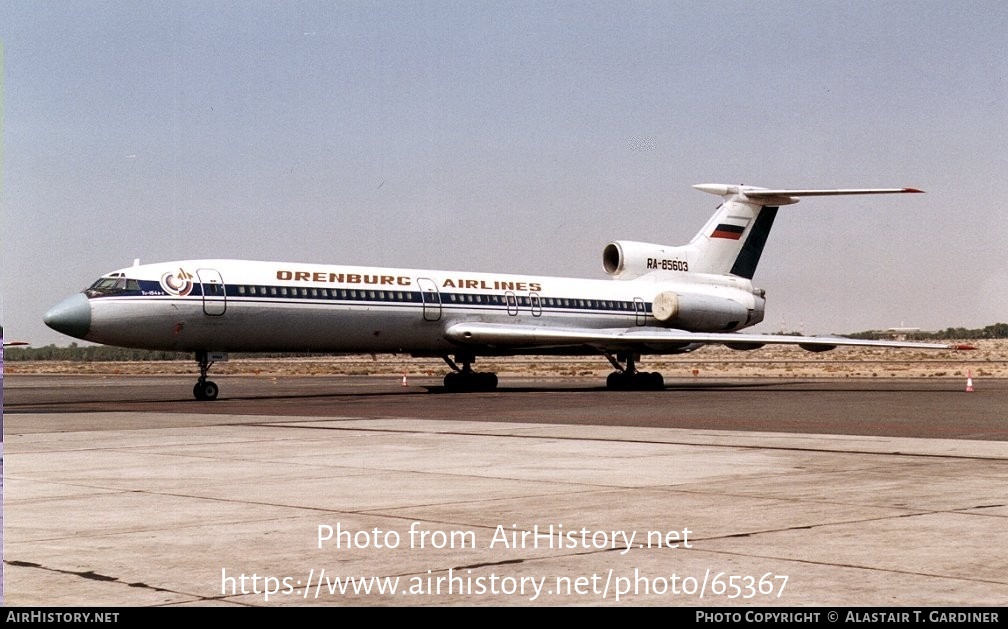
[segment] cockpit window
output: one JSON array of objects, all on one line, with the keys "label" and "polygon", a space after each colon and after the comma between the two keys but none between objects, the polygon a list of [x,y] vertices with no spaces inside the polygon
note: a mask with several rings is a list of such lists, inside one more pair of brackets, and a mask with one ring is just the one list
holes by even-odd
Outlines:
[{"label": "cockpit window", "polygon": [[120,274],[116,276],[109,276],[100,278],[91,285],[85,292],[88,296],[94,297],[140,290],[140,286],[138,281],[134,279],[128,279]]},{"label": "cockpit window", "polygon": [[115,288],[117,282],[123,278],[109,277],[103,277],[94,282],[90,288],[95,290],[110,289]]}]

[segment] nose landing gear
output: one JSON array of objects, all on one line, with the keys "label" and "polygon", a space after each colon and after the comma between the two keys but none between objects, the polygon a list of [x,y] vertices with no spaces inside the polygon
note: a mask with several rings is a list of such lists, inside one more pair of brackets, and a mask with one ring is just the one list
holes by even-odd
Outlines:
[{"label": "nose landing gear", "polygon": [[196,400],[205,401],[215,400],[218,396],[219,390],[218,386],[214,382],[207,379],[207,374],[209,369],[214,363],[209,360],[209,354],[203,350],[196,352],[196,359],[199,365],[200,375],[193,389],[193,394]]}]

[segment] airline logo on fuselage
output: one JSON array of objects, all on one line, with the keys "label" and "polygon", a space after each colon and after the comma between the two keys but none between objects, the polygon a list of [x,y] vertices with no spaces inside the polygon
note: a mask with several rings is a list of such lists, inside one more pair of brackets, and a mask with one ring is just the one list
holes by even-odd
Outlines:
[{"label": "airline logo on fuselage", "polygon": [[[277,270],[276,275],[277,280],[286,281],[299,281],[319,283],[352,284],[361,284],[387,286],[409,286],[413,285],[412,277],[400,275],[388,275],[361,273],[341,273],[333,272]],[[492,280],[465,278],[447,278],[441,283],[441,288],[529,291],[542,291],[542,285],[538,282],[533,282],[513,280]]]},{"label": "airline logo on fuselage", "polygon": [[177,273],[171,272],[166,273],[160,278],[160,283],[165,292],[177,296],[186,296],[192,291],[193,285],[193,275],[187,272],[180,267]]}]

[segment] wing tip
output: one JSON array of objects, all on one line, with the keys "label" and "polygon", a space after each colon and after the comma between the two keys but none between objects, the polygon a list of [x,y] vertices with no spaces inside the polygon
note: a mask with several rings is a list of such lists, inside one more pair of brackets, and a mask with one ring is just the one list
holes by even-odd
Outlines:
[{"label": "wing tip", "polygon": [[905,193],[924,193],[924,191],[916,188],[914,188],[907,187],[902,190]]}]

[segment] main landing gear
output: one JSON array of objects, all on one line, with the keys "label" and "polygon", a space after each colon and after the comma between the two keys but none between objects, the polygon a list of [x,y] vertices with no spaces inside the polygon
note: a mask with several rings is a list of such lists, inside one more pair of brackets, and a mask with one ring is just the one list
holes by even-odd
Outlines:
[{"label": "main landing gear", "polygon": [[[643,372],[637,371],[635,364],[640,357],[631,353],[613,355],[607,352],[603,354],[617,370],[607,376],[607,388],[611,390],[664,390],[664,380],[660,372]],[[446,390],[460,392],[491,391],[496,389],[498,382],[497,374],[490,372],[477,372],[472,370],[472,365],[475,361],[475,356],[468,354],[458,354],[453,361],[447,354],[441,358],[453,369],[444,378],[444,386]],[[457,363],[462,363],[461,368]]]},{"label": "main landing gear", "polygon": [[[616,369],[607,378],[607,388],[611,390],[664,390],[664,380],[660,372],[640,372],[636,370],[635,363],[636,357],[632,354],[621,354],[616,357],[607,352],[605,356]],[[625,366],[619,364],[619,358],[624,360]]]},{"label": "main landing gear", "polygon": [[207,374],[210,367],[214,363],[209,360],[209,354],[204,351],[197,351],[196,357],[200,370],[200,376],[193,389],[193,395],[198,400],[214,400],[218,397],[219,390],[218,386],[213,382],[207,379]]},{"label": "main landing gear", "polygon": [[[491,372],[474,372],[471,366],[475,359],[474,355],[456,355],[454,362],[449,356],[445,355],[442,359],[453,369],[444,378],[444,386],[447,391],[491,391],[497,388],[498,378],[496,374]],[[456,361],[462,362],[462,367],[459,367]]]}]

